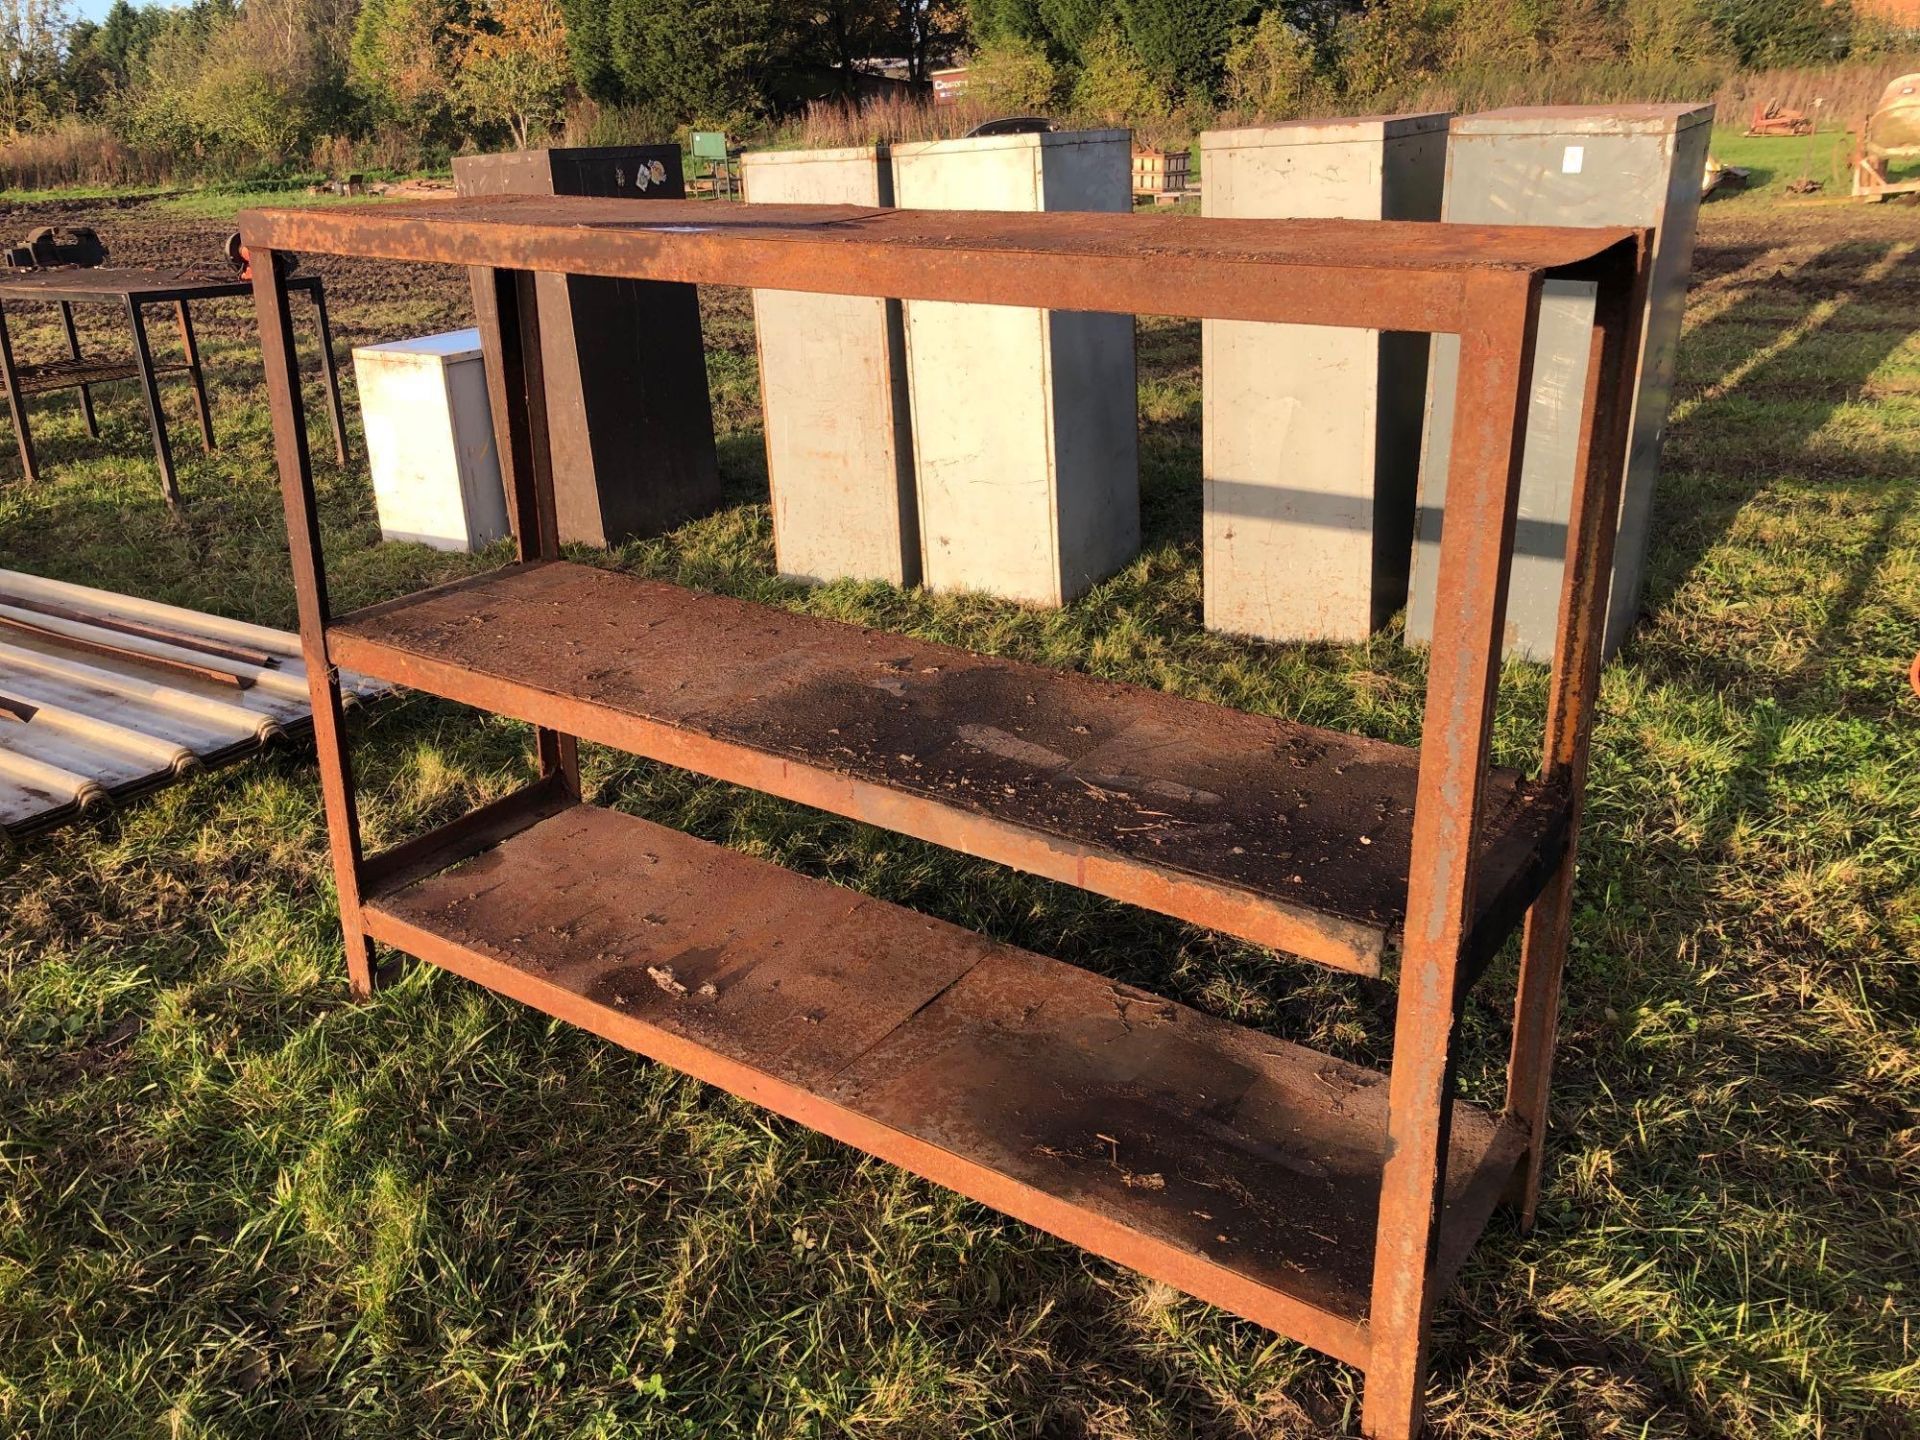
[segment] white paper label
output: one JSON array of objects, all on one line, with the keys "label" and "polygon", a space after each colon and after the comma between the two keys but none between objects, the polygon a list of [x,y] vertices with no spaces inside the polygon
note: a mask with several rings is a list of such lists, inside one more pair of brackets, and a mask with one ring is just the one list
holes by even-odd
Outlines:
[{"label": "white paper label", "polygon": [[1564,149],[1562,165],[1562,174],[1577,174],[1582,172],[1584,164],[1584,146],[1569,146]]}]

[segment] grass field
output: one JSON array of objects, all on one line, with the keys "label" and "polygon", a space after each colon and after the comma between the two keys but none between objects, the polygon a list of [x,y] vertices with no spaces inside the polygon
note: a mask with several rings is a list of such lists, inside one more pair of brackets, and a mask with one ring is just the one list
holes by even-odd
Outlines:
[{"label": "grass field", "polygon": [[[1359,1384],[1353,1372],[667,1071],[423,968],[361,1005],[345,993],[311,756],[288,748],[23,847],[0,865],[0,1435],[93,1437],[1323,1436],[1353,1429]],[[1920,708],[1903,675],[1920,641],[1920,230],[1914,207],[1783,198],[1800,152],[1781,140],[1727,145],[1762,188],[1707,208],[1658,505],[1647,618],[1604,678],[1543,1221],[1526,1239],[1499,1219],[1437,1320],[1434,1429],[1442,1437],[1915,1437],[1920,1424]],[[612,556],[613,563],[709,588],[1404,741],[1417,736],[1424,663],[1391,630],[1364,647],[1260,647],[1199,627],[1198,326],[1141,325],[1145,548],[1134,565],[1061,614],[849,584],[808,591],[774,579],[749,321],[742,295],[706,296],[712,382],[731,503],[718,514]],[[590,752],[588,786],[618,806],[1372,1065],[1387,1062],[1388,992],[1024,876],[619,755]],[[250,317],[244,305],[201,317],[223,449],[193,449],[185,393],[171,393],[188,514],[162,507],[134,392],[103,398],[104,440],[88,441],[70,399],[40,405],[43,484],[0,488],[0,564],[290,625],[292,598]],[[385,703],[353,725],[369,840],[386,843],[508,788],[524,771],[525,732],[424,698]],[[319,473],[336,602],[349,607],[500,560],[380,546],[362,466]],[[342,345],[466,323],[464,277],[327,263]],[[76,202],[128,263],[215,255],[221,207]],[[1464,1089],[1497,1099],[1513,966],[1508,956],[1470,1004]],[[1504,678],[1499,758],[1531,760],[1545,695],[1540,671],[1515,665]],[[36,354],[54,332],[19,320],[15,343]]]}]

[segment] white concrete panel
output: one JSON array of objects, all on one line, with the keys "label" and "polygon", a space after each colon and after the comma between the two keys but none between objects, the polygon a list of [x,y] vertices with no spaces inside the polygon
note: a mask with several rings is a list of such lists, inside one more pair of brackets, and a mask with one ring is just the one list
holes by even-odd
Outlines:
[{"label": "white concrete panel", "polygon": [[440,550],[473,551],[510,533],[478,329],[354,349],[354,365],[383,540],[416,541]]},{"label": "white concrete panel", "polygon": [[[1137,403],[1132,317],[909,301],[905,307],[923,580],[936,589],[982,591],[1038,605],[1061,605],[1126,564],[1139,545]],[[1006,136],[894,146],[895,200],[902,208],[1130,211],[1131,136],[1123,130]]]},{"label": "white concrete panel", "polygon": [[[901,305],[893,300],[756,289],[753,298],[777,563],[781,575],[813,583],[843,577],[910,585],[919,579],[920,561]],[[745,199],[750,203],[890,205],[893,186],[885,147],[857,147],[814,151],[754,152],[741,157]]]},{"label": "white concrete panel", "polygon": [[[1206,624],[1216,630],[1284,641],[1358,641],[1382,624],[1403,601],[1425,391],[1425,343],[1376,331],[1210,320],[1203,322],[1203,580]],[[1445,148],[1446,115],[1404,115],[1203,133],[1203,213],[1229,218],[1437,219]]]}]

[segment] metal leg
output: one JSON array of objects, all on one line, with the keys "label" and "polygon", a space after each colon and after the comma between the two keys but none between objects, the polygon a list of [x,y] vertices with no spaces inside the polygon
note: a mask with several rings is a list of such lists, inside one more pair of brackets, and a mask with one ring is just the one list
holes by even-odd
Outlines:
[{"label": "metal leg", "polygon": [[178,323],[187,362],[205,450],[210,454],[216,448],[202,366],[187,302],[183,299],[176,303]]},{"label": "metal leg", "polygon": [[1529,1140],[1525,1163],[1507,1199],[1518,1206],[1522,1228],[1531,1228],[1537,1209],[1548,1115],[1550,1081],[1573,899],[1574,854],[1580,827],[1592,715],[1597,692],[1632,401],[1633,357],[1638,353],[1645,294],[1636,251],[1629,251],[1601,280],[1583,413],[1582,449],[1587,462],[1571,510],[1554,666],[1550,683],[1545,750],[1545,777],[1567,788],[1570,809],[1568,851],[1553,879],[1528,911],[1523,936],[1505,1111],[1527,1126]]},{"label": "metal leg", "polygon": [[0,378],[4,383],[26,482],[33,483],[38,481],[37,462],[24,397],[20,391],[10,338],[5,319],[4,306],[0,304]]},{"label": "metal leg", "polygon": [[[508,447],[503,456],[509,508],[520,561],[559,559],[559,548],[535,278],[531,271],[493,270],[491,290],[500,338],[500,376],[488,378],[497,416],[504,416]],[[539,728],[536,737],[542,776],[559,774],[576,797],[581,793],[576,739],[557,731]]]},{"label": "metal leg", "polygon": [[344,468],[348,460],[343,409],[332,336],[322,281],[315,277],[309,291],[315,312],[321,356],[321,367],[329,403],[329,412],[338,463]]},{"label": "metal leg", "polygon": [[304,662],[308,678],[317,759],[344,936],[350,986],[357,995],[369,995],[375,983],[372,948],[362,916],[362,852],[350,759],[346,749],[339,677],[329,658],[326,631],[330,614],[297,357],[293,342],[287,292],[270,251],[254,250],[253,281],[292,562]]},{"label": "metal leg", "polygon": [[1473,917],[1476,843],[1500,666],[1509,556],[1515,522],[1538,290],[1534,281],[1502,277],[1471,279],[1470,327],[1462,336],[1449,486],[1414,819],[1408,900],[1389,1085],[1388,1118],[1369,1319],[1370,1346],[1362,1426],[1376,1440],[1412,1440],[1423,1423],[1427,1338],[1452,1109],[1454,1048],[1465,949]]},{"label": "metal leg", "polygon": [[[70,302],[61,301],[59,306],[70,356],[75,361],[81,360],[82,356]],[[93,438],[98,438],[99,430],[90,387],[84,384],[79,387],[82,411],[88,435]]]},{"label": "metal leg", "polygon": [[145,397],[161,478],[163,496],[170,507],[178,508],[180,499],[163,409],[155,377],[150,346],[140,304],[129,296],[126,308],[134,343],[136,364]]}]

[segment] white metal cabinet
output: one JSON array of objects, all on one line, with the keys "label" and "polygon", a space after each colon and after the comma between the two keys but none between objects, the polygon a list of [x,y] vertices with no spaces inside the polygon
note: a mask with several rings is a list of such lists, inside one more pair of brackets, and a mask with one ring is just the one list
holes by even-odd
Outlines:
[{"label": "white metal cabinet", "polygon": [[440,550],[473,551],[510,533],[487,390],[480,331],[469,329],[354,349],[353,358],[382,539],[420,542]]},{"label": "white metal cabinet", "polygon": [[[1205,622],[1212,629],[1281,641],[1359,641],[1385,622],[1405,599],[1427,369],[1427,337],[1366,330],[1209,320],[1203,322],[1203,573]],[[1202,134],[1203,214],[1225,218],[1437,220],[1440,214],[1447,118],[1443,113],[1314,121]]]},{"label": "white metal cabinet", "polygon": [[[1062,605],[1129,562],[1139,547],[1137,406],[1132,316],[908,301],[905,312],[923,580],[937,590],[977,590],[1040,605]],[[1109,131],[998,136],[897,145],[892,150],[895,202],[903,208],[998,210],[1130,211],[1131,143],[1128,131]]]},{"label": "white metal cabinet", "polygon": [[[920,563],[902,312],[899,300],[756,289],[753,300],[777,565],[782,576],[814,583],[842,577],[910,585],[919,581]],[[870,146],[807,151],[753,152],[740,157],[745,199],[750,203],[891,205],[892,181],[887,148]]]}]

